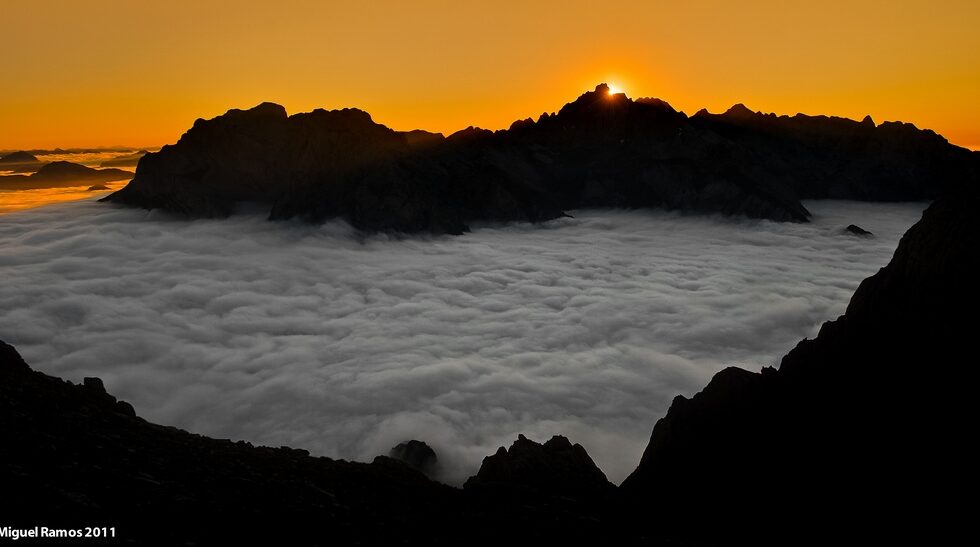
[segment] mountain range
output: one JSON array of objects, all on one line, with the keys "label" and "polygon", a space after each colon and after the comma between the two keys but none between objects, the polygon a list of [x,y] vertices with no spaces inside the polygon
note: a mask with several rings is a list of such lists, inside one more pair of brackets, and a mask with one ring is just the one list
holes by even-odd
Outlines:
[{"label": "mountain range", "polygon": [[361,230],[459,234],[478,221],[544,221],[576,209],[592,207],[642,208],[655,207],[805,223],[810,215],[800,200],[825,198],[896,201],[932,199],[980,172],[977,153],[952,145],[934,132],[899,122],[876,123],[823,116],[761,114],[738,104],[721,115],[701,111],[690,117],[658,99],[631,99],[601,84],[554,113],[515,122],[507,130],[491,131],[471,127],[446,137],[423,131],[398,132],[374,122],[365,111],[348,109],[288,115],[283,107],[269,103],[196,122],[178,141],[140,159],[133,182],[104,200],[132,206],[161,209],[193,217],[222,217],[233,213],[241,201],[265,205],[272,219],[302,218],[314,221],[342,218]]}]

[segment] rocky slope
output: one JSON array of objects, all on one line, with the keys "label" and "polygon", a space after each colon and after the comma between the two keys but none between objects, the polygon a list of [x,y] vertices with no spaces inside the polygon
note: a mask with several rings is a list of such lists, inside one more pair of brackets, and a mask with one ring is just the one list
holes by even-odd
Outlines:
[{"label": "rocky slope", "polygon": [[[973,313],[980,303],[975,286],[980,264],[980,228],[973,210],[977,195],[975,191],[939,199],[925,212],[922,220],[905,234],[890,264],[861,284],[842,317],[824,324],[815,340],[805,340],[784,357],[778,370],[767,368],[756,374],[733,367],[719,373],[702,392],[689,399],[679,396],[656,426],[638,468],[621,486],[630,506],[664,519],[676,536],[718,540],[775,541],[788,531],[805,540],[842,538],[867,541],[953,539],[970,521],[954,492],[972,483],[972,453],[965,438],[976,422],[971,402]],[[712,527],[703,526],[704,516],[711,515]]]},{"label": "rocky slope", "polygon": [[7,190],[22,190],[92,185],[93,184],[132,179],[133,172],[117,169],[94,169],[79,164],[63,161],[57,161],[46,164],[29,176],[21,175],[14,175],[0,176],[0,189]]},{"label": "rocky slope", "polygon": [[[495,498],[434,483],[410,465],[383,455],[368,464],[311,456],[303,449],[255,447],[248,443],[210,438],[147,422],[136,415],[132,406],[107,394],[100,380],[88,377],[80,386],[31,370],[12,347],[0,342],[0,465],[0,525],[18,528],[116,526],[116,543],[144,545],[210,545],[266,543],[296,545],[480,545],[500,542],[515,534],[529,542],[607,536],[591,513],[570,512],[531,500],[531,507],[498,504]],[[583,505],[580,497],[564,497],[561,503]]]},{"label": "rocky slope", "polygon": [[472,127],[447,137],[422,131],[396,132],[373,122],[367,113],[353,109],[287,115],[282,107],[267,102],[247,111],[234,110],[211,120],[200,120],[176,143],[141,159],[133,182],[106,200],[139,207],[163,209],[192,216],[226,216],[242,201],[268,205],[271,218],[346,219],[359,229],[413,232],[460,233],[473,221],[542,221],[581,207],[655,207],[744,215],[777,220],[804,221],[810,216],[799,200],[820,197],[883,200],[929,199],[976,172],[977,157],[930,131],[921,131],[908,124],[862,122],[824,117],[762,115],[738,106],[719,116],[701,112],[691,118],[657,99],[632,100],[601,85],[552,114],[516,122],[508,130],[493,132]]},{"label": "rocky slope", "polygon": [[132,168],[137,166],[141,158],[149,152],[146,150],[141,150],[128,154],[124,154],[102,161],[99,166],[103,168],[116,167],[125,167]]}]

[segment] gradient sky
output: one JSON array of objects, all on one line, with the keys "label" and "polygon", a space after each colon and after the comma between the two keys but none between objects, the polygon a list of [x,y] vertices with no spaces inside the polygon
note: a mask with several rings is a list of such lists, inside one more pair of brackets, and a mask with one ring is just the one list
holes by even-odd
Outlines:
[{"label": "gradient sky", "polygon": [[195,120],[266,100],[281,103],[292,113],[316,108],[360,107],[394,129],[424,128],[448,133],[469,125],[500,129],[516,119],[553,111],[602,80],[617,84],[633,97],[656,96],[691,114],[702,107],[721,112],[737,101],[765,112],[827,114],[858,118],[870,113],[876,121],[901,119],[939,132],[955,143],[980,149],[980,3],[976,0],[804,2],[770,0],[741,2],[691,0],[671,2],[621,0],[617,2],[543,1],[366,1],[360,2],[239,0],[235,2],[194,1],[0,0],[3,26],[0,37],[0,149],[119,145],[150,146],[174,142]]}]

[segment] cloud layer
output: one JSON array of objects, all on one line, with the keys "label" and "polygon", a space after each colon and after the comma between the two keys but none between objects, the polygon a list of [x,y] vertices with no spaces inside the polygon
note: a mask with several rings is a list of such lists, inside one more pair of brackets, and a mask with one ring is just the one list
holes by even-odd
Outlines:
[{"label": "cloud layer", "polygon": [[[803,337],[813,336],[822,322],[841,314],[857,283],[887,263],[902,233],[920,216],[924,204],[806,203],[815,216],[812,224],[784,224],[654,212],[588,211],[542,225],[485,226],[461,237],[417,238],[359,237],[341,222],[318,226],[267,222],[257,214],[220,221],[182,221],[151,213],[82,201],[0,216],[0,338],[14,344],[36,369],[77,381],[90,374],[102,377],[111,393],[131,402],[144,418],[214,436],[307,448],[320,455],[367,460],[410,438],[425,440],[437,450],[449,481],[458,483],[476,471],[482,458],[522,433],[541,440],[559,432],[584,445],[612,481],[619,482],[635,467],[654,424],[677,394],[693,395],[718,370],[733,363],[753,369],[773,363]],[[872,240],[842,234],[840,229],[853,222],[877,234]]]}]

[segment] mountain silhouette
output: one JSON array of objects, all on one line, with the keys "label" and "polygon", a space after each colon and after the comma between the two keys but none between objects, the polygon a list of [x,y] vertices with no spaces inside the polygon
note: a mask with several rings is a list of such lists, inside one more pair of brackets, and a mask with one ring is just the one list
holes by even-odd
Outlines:
[{"label": "mountain silhouette", "polygon": [[925,200],[974,177],[978,170],[977,154],[952,145],[936,133],[898,122],[880,124],[822,116],[781,116],[758,114],[739,104],[718,116],[702,111],[690,118],[659,99],[630,99],[624,94],[611,94],[604,83],[553,113],[514,122],[509,129],[495,132],[471,127],[446,137],[421,131],[397,132],[374,122],[368,114],[355,108],[288,115],[283,107],[270,103],[197,122],[176,143],[141,158],[133,182],[104,200],[138,207],[157,208],[189,216],[220,217],[232,214],[240,201],[266,204],[272,219],[304,218],[315,222],[339,217],[366,231],[461,233],[474,221],[542,221],[562,216],[567,211],[583,207],[662,208],[804,222],[809,216],[802,199]]},{"label": "mountain silhouette", "polygon": [[[845,536],[856,542],[949,542],[973,519],[954,492],[971,472],[973,457],[965,434],[975,425],[969,357],[974,323],[969,317],[980,304],[974,283],[980,267],[980,227],[972,207],[978,197],[975,190],[938,199],[904,236],[890,263],[859,286],[842,317],[824,324],[815,339],[803,341],[781,360],[780,366],[755,373],[733,367],[721,371],[694,398],[677,397],[655,428],[638,467],[620,486],[627,507],[633,509],[633,519],[659,518],[660,534],[717,543],[751,544],[784,542],[788,531],[796,537],[793,543],[824,543]],[[703,526],[707,514],[712,525]]]},{"label": "mountain silhouette", "polygon": [[32,173],[38,170],[44,163],[40,161],[37,157],[32,154],[25,151],[18,151],[6,155],[0,158],[0,171],[9,171],[15,173]]}]

